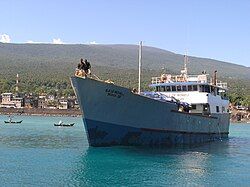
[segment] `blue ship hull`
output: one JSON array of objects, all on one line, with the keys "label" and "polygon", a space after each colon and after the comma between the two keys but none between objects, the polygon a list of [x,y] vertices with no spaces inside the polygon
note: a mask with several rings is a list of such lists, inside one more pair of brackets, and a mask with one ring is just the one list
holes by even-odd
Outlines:
[{"label": "blue ship hull", "polygon": [[88,78],[72,77],[71,81],[79,102],[80,107],[83,113],[83,119],[85,128],[90,146],[94,146],[98,147],[103,146],[126,145],[139,145],[168,146],[183,145],[198,144],[225,138],[228,138],[229,128],[229,114],[219,114],[211,116],[212,117],[179,112],[178,111],[178,106],[173,103],[166,103],[135,94],[128,89],[100,81],[95,80]]},{"label": "blue ship hull", "polygon": [[84,122],[86,131],[88,132],[88,139],[90,146],[99,147],[116,145],[135,146],[145,146],[149,145],[154,146],[167,146],[186,145],[199,144],[211,141],[224,139],[228,137],[228,133],[220,133],[222,134],[216,133],[192,133],[173,131],[150,129],[137,128],[126,126],[122,126],[103,122],[85,119]]}]

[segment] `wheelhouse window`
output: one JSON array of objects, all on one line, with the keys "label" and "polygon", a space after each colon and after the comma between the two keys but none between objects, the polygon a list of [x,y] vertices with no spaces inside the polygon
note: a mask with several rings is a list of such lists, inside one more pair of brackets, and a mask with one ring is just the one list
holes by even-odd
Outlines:
[{"label": "wheelhouse window", "polygon": [[199,91],[202,92],[210,93],[210,86],[208,85],[200,85],[199,87]]},{"label": "wheelhouse window", "polygon": [[182,87],[182,91],[187,91],[187,86],[185,85],[183,86]]},{"label": "wheelhouse window", "polygon": [[193,91],[197,91],[198,89],[197,85],[193,85]]},{"label": "wheelhouse window", "polygon": [[166,87],[165,86],[161,86],[161,91],[165,92],[166,91]]},{"label": "wheelhouse window", "polygon": [[[157,92],[168,92],[175,91],[173,92],[178,91],[178,92],[185,91],[183,92],[188,91],[198,91],[198,85],[186,85],[180,86],[182,85],[178,85],[176,86],[156,86],[155,89]],[[206,92],[210,93],[210,87],[207,85],[200,85],[199,87],[199,91]]]},{"label": "wheelhouse window", "polygon": [[204,85],[199,85],[199,90],[200,92],[204,92]]},{"label": "wheelhouse window", "polygon": [[206,93],[210,93],[210,86],[208,85],[204,85],[204,90]]},{"label": "wheelhouse window", "polygon": [[167,92],[171,91],[171,87],[170,86],[166,86],[166,90]]},{"label": "wheelhouse window", "polygon": [[192,85],[188,85],[188,91],[193,91],[193,86]]}]

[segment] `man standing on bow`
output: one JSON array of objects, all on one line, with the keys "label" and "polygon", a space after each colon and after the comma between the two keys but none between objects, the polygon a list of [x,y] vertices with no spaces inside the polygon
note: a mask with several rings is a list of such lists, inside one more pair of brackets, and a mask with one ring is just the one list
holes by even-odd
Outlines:
[{"label": "man standing on bow", "polygon": [[91,75],[91,71],[90,68],[91,70],[91,65],[89,61],[88,62],[86,58],[84,61],[84,66],[83,67],[85,68],[83,68],[86,74],[87,75]]}]

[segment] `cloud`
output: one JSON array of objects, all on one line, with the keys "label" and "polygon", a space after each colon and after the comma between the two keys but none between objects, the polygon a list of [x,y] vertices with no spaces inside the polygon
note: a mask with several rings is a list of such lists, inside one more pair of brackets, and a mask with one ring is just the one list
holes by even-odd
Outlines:
[{"label": "cloud", "polygon": [[42,42],[37,42],[30,40],[29,39],[26,43],[31,44],[44,43]]},{"label": "cloud", "polygon": [[99,44],[95,41],[92,41],[88,43],[91,45],[95,45]]},{"label": "cloud", "polygon": [[5,43],[10,43],[11,40],[9,35],[5,34],[1,34],[0,37],[0,42]]},{"label": "cloud", "polygon": [[59,38],[54,38],[51,43],[49,42],[41,42],[30,40],[29,40],[25,43],[32,44],[66,44]]},{"label": "cloud", "polygon": [[52,44],[64,44],[64,42],[59,38],[55,39],[54,38]]}]

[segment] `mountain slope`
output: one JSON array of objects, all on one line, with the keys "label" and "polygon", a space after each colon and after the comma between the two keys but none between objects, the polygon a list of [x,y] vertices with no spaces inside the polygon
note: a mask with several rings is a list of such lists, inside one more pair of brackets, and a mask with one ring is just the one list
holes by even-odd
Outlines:
[{"label": "mountain slope", "polygon": [[[0,43],[0,76],[12,76],[17,73],[26,74],[32,74],[40,76],[54,74],[54,75],[61,74],[67,75],[71,74],[79,61],[80,58],[87,58],[92,62],[92,66],[97,66],[110,67],[120,69],[137,69],[138,63],[138,46],[134,45],[63,45],[41,44],[6,44]],[[188,68],[190,73],[199,73],[204,70],[211,74],[214,70],[218,70],[219,76],[222,78],[229,78],[250,79],[250,68],[243,66],[211,59],[194,57],[189,57],[189,61]],[[163,66],[170,72],[178,73],[183,66],[183,55],[177,54],[161,49],[145,46],[143,49],[143,69],[150,70],[160,71]]]}]

